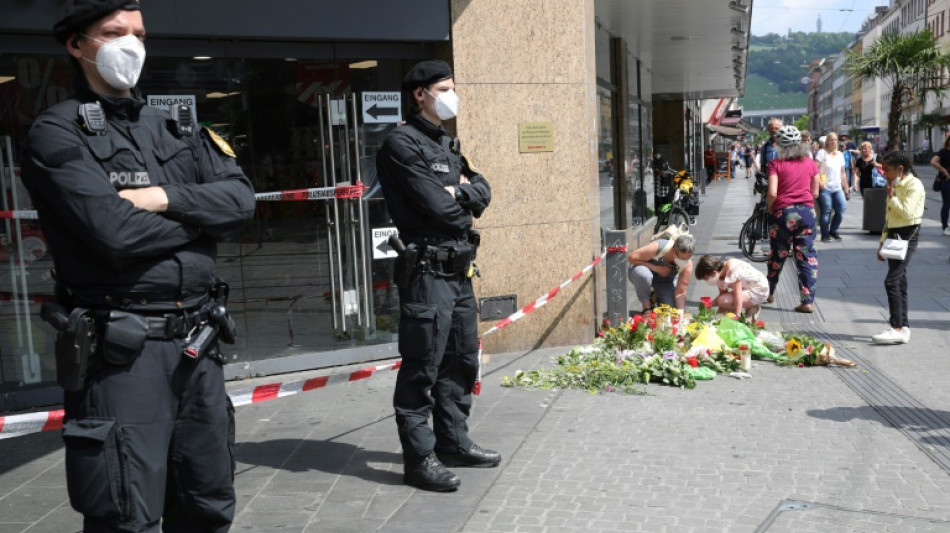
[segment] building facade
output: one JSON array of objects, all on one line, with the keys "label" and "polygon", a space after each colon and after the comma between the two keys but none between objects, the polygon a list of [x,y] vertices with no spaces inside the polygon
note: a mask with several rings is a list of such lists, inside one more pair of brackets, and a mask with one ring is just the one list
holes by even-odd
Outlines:
[{"label": "building facade", "polygon": [[[652,176],[648,162],[658,152],[677,168],[699,168],[703,136],[699,101],[741,95],[752,1],[699,4],[685,0],[650,0],[622,3],[604,0],[545,0],[543,9],[531,0],[420,0],[411,7],[383,0],[268,3],[234,0],[222,18],[220,3],[209,0],[142,2],[149,35],[146,67],[139,85],[153,106],[179,101],[191,106],[199,122],[226,137],[259,193],[276,193],[259,199],[255,222],[238,238],[219,247],[219,273],[231,283],[231,309],[242,335],[225,370],[230,379],[397,357],[398,300],[392,281],[392,255],[383,243],[393,228],[375,177],[375,150],[405,112],[398,93],[402,75],[418,60],[440,57],[452,65],[462,106],[459,118],[447,126],[461,137],[463,149],[493,185],[493,203],[476,225],[483,232],[476,291],[481,301],[480,331],[551,290],[603,253],[603,230],[620,229],[634,242],[652,225]],[[39,302],[52,297],[51,261],[36,219],[4,219],[0,236],[0,411],[58,402],[51,329],[36,318]],[[26,133],[41,111],[69,96],[72,74],[63,48],[52,39],[50,30],[60,0],[29,0],[6,5],[0,24],[0,146],[3,155],[2,212],[10,213],[31,208],[19,178],[19,151]],[[529,317],[482,339],[488,353],[590,342],[605,308],[605,274],[597,268]],[[523,142],[532,132],[542,132],[540,143]],[[317,193],[302,196],[277,193],[308,189]]]}]

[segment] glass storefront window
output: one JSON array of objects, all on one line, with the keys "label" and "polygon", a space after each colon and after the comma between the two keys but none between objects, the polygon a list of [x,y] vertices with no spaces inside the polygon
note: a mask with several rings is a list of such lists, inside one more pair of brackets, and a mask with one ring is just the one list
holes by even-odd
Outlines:
[{"label": "glass storefront window", "polygon": [[[598,123],[597,127],[598,135],[598,167],[601,222],[601,229],[614,229],[614,197],[613,186],[614,167],[618,160],[613,145],[612,94],[610,90],[603,87],[598,87],[597,91],[598,112],[597,117]],[[623,152],[622,149],[619,153],[619,164],[623,164]]]},{"label": "glass storefront window", "polygon": [[[227,139],[258,193],[364,185],[361,199],[344,199],[259,201],[254,220],[239,237],[218,247],[218,274],[232,285],[229,308],[240,329],[239,343],[224,350],[232,358],[231,375],[288,371],[392,356],[398,318],[397,292],[391,281],[392,258],[374,257],[373,233],[392,227],[375,175],[375,156],[384,137],[402,115],[391,112],[391,120],[365,123],[358,95],[368,91],[399,91],[401,73],[417,59],[306,59],[308,46],[301,45],[296,58],[192,57],[150,54],[139,85],[145,97],[192,100],[198,122]],[[52,329],[37,319],[40,302],[52,297],[51,261],[37,219],[0,220],[0,391],[26,386],[52,386],[55,382]],[[2,54],[0,58],[0,139],[2,211],[32,209],[19,177],[19,156],[25,136],[38,114],[72,94],[73,69],[64,56]],[[296,361],[256,371],[252,364],[289,356]]]}]

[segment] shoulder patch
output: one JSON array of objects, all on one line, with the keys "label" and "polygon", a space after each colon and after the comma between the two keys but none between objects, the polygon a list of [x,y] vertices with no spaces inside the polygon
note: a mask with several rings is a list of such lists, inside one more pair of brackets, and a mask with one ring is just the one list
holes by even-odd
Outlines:
[{"label": "shoulder patch", "polygon": [[236,154],[227,142],[212,130],[208,128],[202,128],[202,131],[206,133],[208,137],[215,145],[221,153],[232,158],[236,158]]},{"label": "shoulder patch", "polygon": [[481,172],[472,164],[471,159],[463,155],[461,158],[465,167],[473,174],[481,174]]}]

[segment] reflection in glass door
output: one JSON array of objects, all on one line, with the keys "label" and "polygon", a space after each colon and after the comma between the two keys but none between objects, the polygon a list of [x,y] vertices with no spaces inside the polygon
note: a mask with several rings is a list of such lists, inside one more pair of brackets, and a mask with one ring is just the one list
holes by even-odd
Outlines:
[{"label": "reflection in glass door", "polygon": [[[268,195],[272,201],[259,201],[255,226],[242,237],[239,248],[218,266],[231,270],[225,277],[240,280],[241,304],[233,308],[240,314],[247,334],[245,351],[235,362],[250,362],[298,356],[318,359],[318,365],[347,363],[375,358],[354,348],[393,342],[398,309],[396,291],[391,282],[392,258],[373,258],[372,229],[391,225],[375,176],[375,153],[392,124],[363,124],[359,107],[361,90],[377,90],[380,83],[375,72],[355,71],[347,61],[267,61],[247,60],[245,88],[247,92],[246,131],[234,131],[241,165],[254,181],[258,192],[287,193]],[[392,356],[392,349],[382,349],[383,357]],[[284,101],[275,107],[274,98]]]}]

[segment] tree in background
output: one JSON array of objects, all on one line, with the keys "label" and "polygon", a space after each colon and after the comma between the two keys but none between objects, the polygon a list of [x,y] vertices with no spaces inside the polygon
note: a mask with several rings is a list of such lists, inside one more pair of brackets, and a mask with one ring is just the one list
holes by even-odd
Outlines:
[{"label": "tree in background", "polygon": [[847,68],[853,78],[863,82],[880,79],[891,86],[891,97],[887,125],[887,151],[900,150],[902,145],[900,125],[903,111],[915,102],[923,108],[928,95],[941,96],[948,91],[943,78],[945,70],[950,68],[950,54],[940,49],[934,36],[929,29],[906,34],[889,33],[880,37],[868,48],[859,54],[847,49]]},{"label": "tree in background", "polygon": [[925,131],[928,144],[931,152],[936,151],[940,147],[935,147],[933,143],[932,132],[935,127],[941,126],[946,123],[941,113],[937,112],[930,113],[922,113],[919,118],[916,125],[918,128]]},{"label": "tree in background", "polygon": [[802,115],[799,119],[794,120],[794,126],[800,131],[804,131],[808,130],[808,128],[810,121],[810,117],[807,115]]}]

